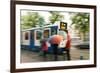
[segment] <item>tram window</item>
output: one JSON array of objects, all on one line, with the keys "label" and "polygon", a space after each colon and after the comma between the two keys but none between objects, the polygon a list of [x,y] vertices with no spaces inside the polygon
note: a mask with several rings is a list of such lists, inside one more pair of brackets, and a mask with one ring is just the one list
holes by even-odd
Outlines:
[{"label": "tram window", "polygon": [[36,39],[39,40],[42,38],[42,32],[41,31],[37,31],[36,34]]},{"label": "tram window", "polygon": [[28,40],[29,38],[29,33],[27,32],[25,32],[25,40]]},{"label": "tram window", "polygon": [[44,35],[44,38],[49,38],[49,30],[44,30],[44,34],[43,32]]},{"label": "tram window", "polygon": [[57,34],[57,29],[53,28],[51,28],[51,35],[53,35]]}]

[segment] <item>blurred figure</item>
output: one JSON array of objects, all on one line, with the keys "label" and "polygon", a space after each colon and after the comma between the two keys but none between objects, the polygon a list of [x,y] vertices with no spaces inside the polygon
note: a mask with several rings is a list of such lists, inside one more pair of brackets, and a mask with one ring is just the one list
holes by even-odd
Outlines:
[{"label": "blurred figure", "polygon": [[51,44],[51,46],[53,49],[54,61],[57,61],[58,59],[58,44]]},{"label": "blurred figure", "polygon": [[43,57],[45,61],[47,57],[48,48],[47,41],[42,41],[42,43],[41,47],[43,52]]},{"label": "blurred figure", "polygon": [[53,50],[54,60],[55,61],[59,60],[58,59],[58,46],[63,39],[64,38],[60,35],[54,35],[49,38],[49,43],[50,43]]},{"label": "blurred figure", "polygon": [[67,35],[66,39],[67,37],[66,45],[64,49],[64,51],[66,51],[68,61],[69,60],[71,60],[70,55],[71,42],[71,38],[69,33],[68,30],[65,30],[65,31]]}]

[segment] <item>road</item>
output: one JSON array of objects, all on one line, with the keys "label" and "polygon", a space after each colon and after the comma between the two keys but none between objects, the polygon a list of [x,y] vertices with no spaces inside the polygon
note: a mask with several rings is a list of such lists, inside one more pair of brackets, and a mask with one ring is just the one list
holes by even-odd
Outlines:
[{"label": "road", "polygon": [[[21,50],[21,63],[25,63],[36,62],[42,62],[47,61],[45,62],[49,61],[53,61],[53,55],[51,54],[47,54],[47,59],[44,60],[43,56],[40,55],[40,53],[30,51],[26,50]],[[70,51],[71,59],[72,60],[80,60],[80,56],[83,56],[83,60],[88,60],[89,58],[89,49],[78,49],[74,47],[72,47]],[[58,61],[62,61],[66,60],[67,61],[66,55],[58,55]]]}]

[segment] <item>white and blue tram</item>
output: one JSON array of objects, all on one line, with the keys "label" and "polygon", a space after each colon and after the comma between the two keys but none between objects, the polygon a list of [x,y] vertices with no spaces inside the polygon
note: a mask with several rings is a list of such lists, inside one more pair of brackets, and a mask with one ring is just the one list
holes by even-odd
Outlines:
[{"label": "white and blue tram", "polygon": [[[63,22],[59,22],[54,24],[44,26],[42,27],[37,27],[29,29],[22,30],[21,33],[21,49],[25,49],[35,51],[40,51],[41,44],[40,43],[41,39],[45,39],[43,38],[47,39],[51,36],[59,33],[59,31],[63,31],[63,30],[67,29],[67,23]],[[64,41],[67,41],[65,40],[64,39],[62,43],[61,41],[61,45],[60,43],[59,48],[64,47],[65,43]],[[52,52],[52,49],[49,43],[48,44],[48,52]],[[61,51],[61,49],[58,50]]]}]

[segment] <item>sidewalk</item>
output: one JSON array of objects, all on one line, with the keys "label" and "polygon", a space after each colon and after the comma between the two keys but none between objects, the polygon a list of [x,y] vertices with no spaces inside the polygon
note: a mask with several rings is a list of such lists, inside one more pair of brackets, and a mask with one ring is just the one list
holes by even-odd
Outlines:
[{"label": "sidewalk", "polygon": [[[35,52],[24,50],[22,50],[21,53],[21,63],[26,63],[30,62],[28,63],[33,62],[44,62],[44,60],[42,56],[38,55],[40,54]],[[74,47],[72,47],[70,52],[71,56],[71,60],[80,60],[80,56],[83,56],[83,60],[88,60],[89,58],[89,50],[87,49],[78,49]],[[58,58],[59,61],[63,61],[66,60],[67,62],[66,55],[64,59],[64,55],[59,55]],[[48,57],[45,61],[53,61],[53,55],[49,54],[46,56]]]}]

